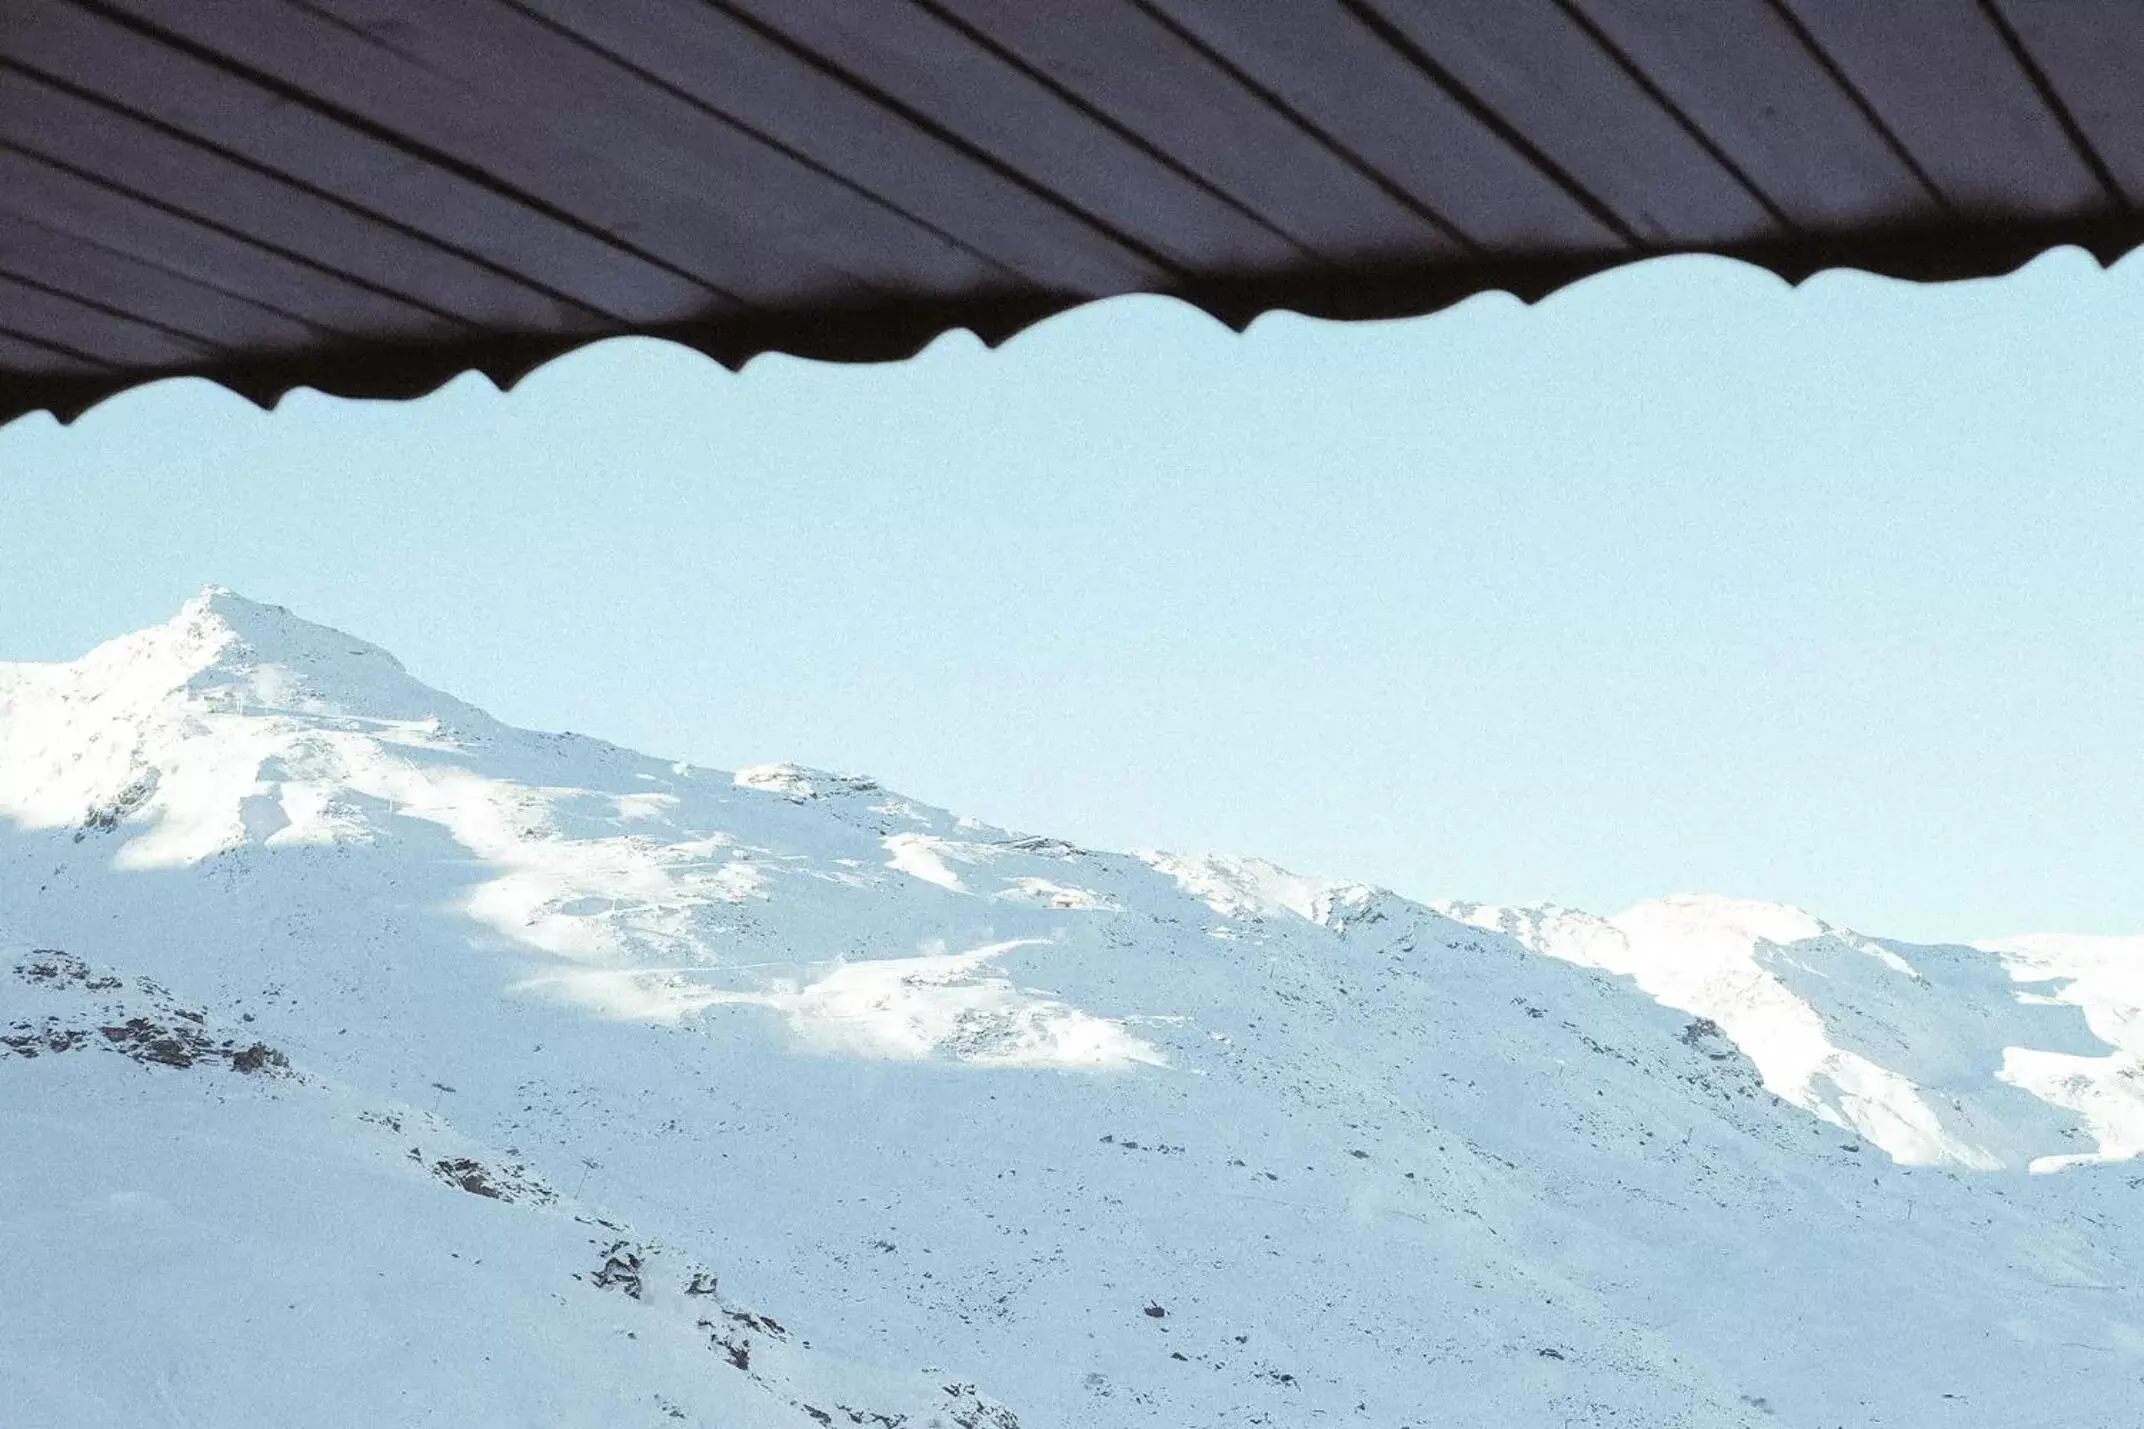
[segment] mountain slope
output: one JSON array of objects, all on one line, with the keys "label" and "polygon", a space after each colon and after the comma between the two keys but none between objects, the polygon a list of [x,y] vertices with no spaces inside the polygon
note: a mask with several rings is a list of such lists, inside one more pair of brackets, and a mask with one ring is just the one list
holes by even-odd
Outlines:
[{"label": "mountain slope", "polygon": [[2144,941],[2116,939],[2023,938],[1969,947],[1919,945],[1865,937],[1776,904],[1684,895],[1643,903],[1610,918],[1549,906],[1515,909],[1444,904],[1451,916],[1508,934],[1549,956],[1626,975],[1665,1004],[1712,1020],[1752,1058],[1773,1093],[1867,1139],[1902,1163],[2053,1170],[2066,1165],[2129,1160],[2144,1150]]},{"label": "mountain slope", "polygon": [[[618,1423],[877,1422],[1049,1425],[2121,1424],[2144,1365],[2132,1168],[2100,1163],[2032,1177],[2014,1169],[2064,1154],[2125,1155],[2134,985],[2121,949],[1905,950],[1784,914],[1704,918],[1705,976],[1624,926],[1557,913],[1431,907],[1242,860],[1097,852],[960,819],[857,779],[776,765],[726,775],[509,727],[416,682],[375,647],[215,590],[163,625],[59,666],[0,666],[0,945],[16,968],[82,967],[70,982],[0,969],[0,1015],[40,1055],[0,1055],[0,1208],[0,1268],[0,1401],[48,1406],[47,1422],[340,1422],[291,1410],[365,1375],[380,1387],[349,1421]],[[100,1317],[133,1304],[136,1374],[100,1378]],[[217,1034],[189,1067],[136,1055],[182,1017]],[[1816,1012],[1821,1077],[1781,1059],[1807,1029],[1783,999]],[[508,1200],[470,1192],[462,1163],[536,1189]],[[218,1323],[219,1362],[193,1327],[219,1298],[256,1308]],[[185,1263],[184,1295],[161,1315],[155,1266]],[[354,1342],[328,1334],[319,1305],[358,1306]],[[245,1356],[282,1366],[276,1386],[235,1386]],[[253,1038],[288,1065],[234,1070]],[[83,1267],[55,1299],[52,1259]]]}]

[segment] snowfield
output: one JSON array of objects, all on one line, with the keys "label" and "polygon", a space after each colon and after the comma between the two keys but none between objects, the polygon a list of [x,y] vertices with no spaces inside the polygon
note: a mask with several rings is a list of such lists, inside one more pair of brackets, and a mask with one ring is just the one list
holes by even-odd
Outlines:
[{"label": "snowfield", "polygon": [[413,680],[379,648],[213,588],[166,623],[58,665],[0,665],[0,1425],[43,1426],[871,1426],[875,1429],[1235,1429],[1239,1426],[2048,1426],[2123,1429],[2144,1415],[2144,940],[2047,936],[1932,947],[1867,936],[1773,904],[1679,895],[1615,914],[1415,902],[1241,858],[1097,852],[952,816],[859,778],[776,764],[725,774],[511,727]]}]

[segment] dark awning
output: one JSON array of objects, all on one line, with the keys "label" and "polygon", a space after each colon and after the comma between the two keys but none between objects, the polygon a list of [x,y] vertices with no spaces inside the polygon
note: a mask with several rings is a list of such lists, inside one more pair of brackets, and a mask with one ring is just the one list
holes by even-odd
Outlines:
[{"label": "dark awning", "polygon": [[860,360],[900,358],[951,327],[997,341],[1066,306],[1129,291],[1175,293],[1236,326],[1273,307],[1342,318],[1419,314],[1490,288],[1536,297],[1586,274],[1651,255],[1697,250],[1739,256],[1793,279],[1837,265],[1926,280],[1998,273],[2065,242],[2111,261],[2144,239],[2144,3],[2139,0],[0,0],[0,420],[42,407],[66,414],[154,376],[202,373],[264,403],[299,384],[346,395],[413,396],[473,367],[504,385],[557,353],[607,334],[662,334],[733,365],[765,350]]}]

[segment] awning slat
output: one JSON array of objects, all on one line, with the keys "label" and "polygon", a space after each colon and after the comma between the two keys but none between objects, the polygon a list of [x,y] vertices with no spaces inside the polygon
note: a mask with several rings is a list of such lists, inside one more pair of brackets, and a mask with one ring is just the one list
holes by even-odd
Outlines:
[{"label": "awning slat", "polygon": [[1767,233],[1771,216],[1569,14],[1549,0],[1369,0],[1369,5],[1592,193],[1642,242],[1664,247],[1752,241]]},{"label": "awning slat", "polygon": [[909,114],[947,134],[1037,191],[1056,194],[1066,209],[1140,253],[1162,274],[1198,269],[1258,270],[1304,262],[1309,255],[1276,229],[1107,128],[927,11],[899,0],[866,7],[835,0],[729,0],[733,7],[784,35],[887,102],[885,123]]},{"label": "awning slat", "polygon": [[213,287],[255,294],[280,310],[346,337],[411,335],[421,340],[465,331],[465,327],[352,283],[333,272],[291,259],[252,239],[200,222],[22,152],[0,147],[0,207],[31,212],[50,226],[197,278]]},{"label": "awning slat", "polygon": [[2074,0],[2055,6],[2040,0],[2000,0],[1998,8],[2032,59],[2055,88],[2095,154],[2113,176],[2131,205],[2144,204],[2144,102],[2140,102],[2140,89],[2144,89],[2144,6],[2129,0]]},{"label": "awning slat", "polygon": [[6,80],[0,104],[0,140],[181,212],[205,215],[439,314],[486,326],[587,328],[595,314],[565,303],[275,176],[17,71]]},{"label": "awning slat", "polygon": [[1949,200],[1961,211],[1990,213],[2085,212],[2103,205],[2106,195],[1974,0],[1916,0],[1910,4],[1870,4],[1863,0],[1784,0]]},{"label": "awning slat", "polygon": [[34,338],[0,327],[0,363],[19,372],[45,377],[70,378],[90,378],[115,372],[113,366],[79,354],[70,353],[52,345],[51,340]]},{"label": "awning slat", "polygon": [[1703,4],[1663,4],[1653,0],[1572,0],[1572,8],[1600,29],[1781,216],[1796,228],[1817,231],[1941,217],[1939,205],[1797,35],[1766,0],[1708,0]]},{"label": "awning slat", "polygon": [[214,355],[212,346],[139,319],[125,317],[66,294],[0,272],[0,310],[11,324],[24,324],[67,350],[119,367],[149,368],[203,360]]},{"label": "awning slat", "polygon": [[937,0],[943,10],[1183,168],[1195,173],[1324,260],[1459,255],[1459,247],[1285,115],[1242,86],[1227,70],[1134,4],[1095,5],[1084,10],[1080,24],[1066,24],[1060,11],[1023,0]]},{"label": "awning slat", "polygon": [[130,307],[151,320],[220,344],[273,352],[301,351],[326,337],[325,330],[288,317],[243,295],[213,288],[159,266],[105,248],[78,235],[67,234],[20,215],[0,212],[0,270],[77,296],[124,295]]},{"label": "awning slat", "polygon": [[1057,202],[892,115],[881,105],[754,25],[694,0],[653,0],[625,7],[600,0],[527,0],[530,9],[574,30],[631,65],[797,150],[974,249],[1026,281],[1095,296],[1152,286],[1164,277],[1157,267]]},{"label": "awning slat", "polygon": [[[452,74],[470,101],[548,143],[568,142],[591,155],[614,186],[651,195],[684,253],[705,249],[703,261],[727,288],[752,303],[795,301],[800,297],[916,288],[954,293],[1007,278],[994,264],[836,177],[622,66],[586,41],[493,0],[429,0],[413,7],[398,0],[311,0],[318,9],[359,30],[382,35],[382,44],[428,75]],[[599,109],[578,108],[589,92],[608,96]]]},{"label": "awning slat", "polygon": [[24,65],[274,173],[289,177],[404,229],[591,310],[625,322],[652,322],[703,312],[708,290],[642,261],[602,236],[560,223],[539,210],[422,159],[208,60],[175,49],[122,24],[71,6],[48,4],[11,19],[5,45]]},{"label": "awning slat", "polygon": [[[1614,249],[1626,245],[1570,194],[1471,115],[1467,108],[1334,0],[1247,0],[1241,4],[1213,5],[1197,0],[1155,0],[1155,7],[1244,75],[1454,228],[1459,235],[1481,248],[1519,247],[1542,253]],[[1438,143],[1423,143],[1424,131],[1437,134]]]},{"label": "awning slat", "polygon": [[[845,280],[804,257],[784,265],[769,248],[752,250],[730,241],[703,205],[685,205],[665,186],[650,193],[634,182],[631,157],[562,130],[574,115],[554,108],[531,115],[518,86],[480,91],[428,69],[381,42],[276,0],[112,0],[111,7],[255,75],[283,82],[294,102],[316,108],[388,142],[415,160],[438,163],[592,233],[608,234],[629,250],[702,286],[707,313],[737,308],[740,288],[778,297],[786,284],[839,290]],[[472,64],[489,64],[494,47],[471,42]]]}]

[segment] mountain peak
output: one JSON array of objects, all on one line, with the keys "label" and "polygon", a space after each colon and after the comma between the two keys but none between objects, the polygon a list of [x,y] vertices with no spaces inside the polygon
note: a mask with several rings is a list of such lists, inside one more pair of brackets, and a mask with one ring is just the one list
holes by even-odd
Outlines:
[{"label": "mountain peak", "polygon": [[[221,850],[250,827],[238,814],[285,743],[314,730],[364,730],[404,742],[437,740],[443,728],[489,732],[497,727],[484,713],[413,680],[386,650],[213,584],[200,591],[165,622],[106,642],[73,661],[0,665],[0,813],[35,827],[108,826],[139,814],[171,836],[165,842],[182,853]],[[191,784],[173,776],[189,768],[212,771]],[[170,852],[152,839],[139,858]]]},{"label": "mountain peak", "polygon": [[235,631],[262,627],[280,621],[292,621],[297,619],[287,608],[254,600],[226,586],[211,583],[204,586],[182,605],[169,624],[206,621],[221,624]]},{"label": "mountain peak", "polygon": [[243,615],[249,612],[268,612],[289,615],[287,608],[255,601],[229,587],[213,582],[205,585],[182,606],[182,613],[196,611]]},{"label": "mountain peak", "polygon": [[302,720],[353,718],[391,724],[432,720],[463,728],[492,728],[486,713],[417,681],[383,648],[218,585],[208,585],[162,624],[123,635],[65,663],[0,665],[0,709],[13,709],[18,722],[35,716],[50,751],[77,750],[86,743],[129,749],[148,725],[175,722],[184,727],[198,713],[277,713]]},{"label": "mountain peak", "polygon": [[256,601],[220,585],[208,585],[186,602],[169,622],[139,634],[147,643],[164,646],[168,653],[197,674],[250,672],[264,666],[281,666],[299,673],[358,661],[372,670],[404,675],[403,667],[388,651],[328,626],[301,619],[285,607]]}]

